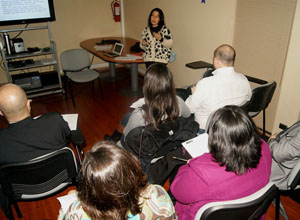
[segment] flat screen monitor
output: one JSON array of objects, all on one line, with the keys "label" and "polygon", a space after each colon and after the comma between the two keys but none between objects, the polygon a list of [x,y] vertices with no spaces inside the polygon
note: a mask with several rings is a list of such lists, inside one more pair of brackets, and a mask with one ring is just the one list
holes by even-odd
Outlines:
[{"label": "flat screen monitor", "polygon": [[0,0],[0,26],[6,25],[25,24],[51,21],[55,21],[55,14],[54,9],[53,0]]}]

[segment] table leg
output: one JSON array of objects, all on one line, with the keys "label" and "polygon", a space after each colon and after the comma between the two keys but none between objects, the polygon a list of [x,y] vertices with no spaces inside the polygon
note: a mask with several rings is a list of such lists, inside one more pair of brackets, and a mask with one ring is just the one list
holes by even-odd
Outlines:
[{"label": "table leg", "polygon": [[120,74],[117,73],[116,68],[116,63],[113,62],[109,62],[109,75],[103,78],[104,81],[114,82],[122,80],[126,77],[126,75]]},{"label": "table leg", "polygon": [[138,64],[136,63],[132,63],[130,64],[131,74],[131,87],[125,88],[121,90],[121,94],[123,94],[127,96],[138,96],[138,97],[142,96],[142,92],[140,88],[139,90],[138,83]]},{"label": "table leg", "polygon": [[109,62],[109,71],[111,78],[115,78],[116,76],[116,72],[115,63],[111,62]]},{"label": "table leg", "polygon": [[137,92],[138,90],[138,67],[137,63],[132,63],[130,64],[131,68],[131,85],[132,91]]}]

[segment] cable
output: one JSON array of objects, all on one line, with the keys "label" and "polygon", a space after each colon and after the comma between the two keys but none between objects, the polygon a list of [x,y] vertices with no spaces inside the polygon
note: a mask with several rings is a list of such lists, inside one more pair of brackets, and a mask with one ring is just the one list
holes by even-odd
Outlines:
[{"label": "cable", "polygon": [[[11,39],[15,39],[22,34],[24,30],[23,30],[19,32],[15,37],[11,38]],[[27,28],[29,24],[26,24],[24,28]]]}]

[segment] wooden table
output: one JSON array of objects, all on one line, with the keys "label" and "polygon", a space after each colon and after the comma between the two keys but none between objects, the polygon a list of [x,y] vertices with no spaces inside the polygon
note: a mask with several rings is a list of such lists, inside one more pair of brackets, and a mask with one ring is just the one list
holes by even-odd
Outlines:
[{"label": "wooden table", "polygon": [[[144,63],[144,59],[130,60],[115,60],[115,58],[109,57],[105,55],[102,51],[98,51],[94,49],[94,47],[97,43],[101,43],[102,40],[108,40],[110,39],[119,40],[124,46],[121,56],[126,56],[126,54],[132,54],[132,52],[130,52],[130,47],[134,45],[138,40],[126,37],[107,37],[103,38],[94,38],[82,41],[80,44],[80,47],[84,48],[92,54],[101,59],[107,62],[109,62],[109,68],[110,76],[115,79],[116,75],[115,64],[118,63],[126,64],[130,64],[131,74],[131,88],[132,92],[138,92],[138,64],[140,63]],[[113,44],[112,47],[113,49]]]}]

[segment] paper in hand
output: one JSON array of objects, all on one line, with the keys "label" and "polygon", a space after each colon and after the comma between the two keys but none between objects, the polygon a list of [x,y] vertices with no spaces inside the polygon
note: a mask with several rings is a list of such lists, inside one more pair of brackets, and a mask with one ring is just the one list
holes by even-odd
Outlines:
[{"label": "paper in hand", "polygon": [[202,133],[204,134],[201,134],[196,137],[182,143],[182,144],[184,147],[192,157],[193,158],[197,157],[205,153],[209,153],[208,144],[208,134],[206,133]]}]

